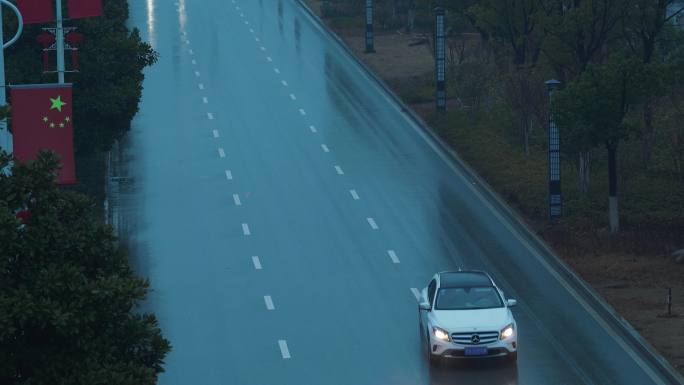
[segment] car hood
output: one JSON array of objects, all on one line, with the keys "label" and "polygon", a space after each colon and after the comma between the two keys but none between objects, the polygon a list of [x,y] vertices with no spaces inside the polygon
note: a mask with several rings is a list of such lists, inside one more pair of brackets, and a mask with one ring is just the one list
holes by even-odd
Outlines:
[{"label": "car hood", "polygon": [[451,332],[472,331],[476,330],[481,331],[498,331],[508,324],[513,322],[513,319],[508,308],[504,307],[503,308],[468,310],[432,310],[433,324]]}]

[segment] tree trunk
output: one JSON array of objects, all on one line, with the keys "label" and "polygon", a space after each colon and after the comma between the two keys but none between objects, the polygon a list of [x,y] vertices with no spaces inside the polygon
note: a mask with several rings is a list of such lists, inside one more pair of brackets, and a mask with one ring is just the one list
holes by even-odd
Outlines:
[{"label": "tree trunk", "polygon": [[642,152],[644,164],[646,169],[649,169],[651,164],[653,144],[654,144],[656,135],[655,128],[653,124],[654,108],[651,103],[647,103],[644,108],[643,118],[644,124],[644,129],[642,141]]},{"label": "tree trunk", "polygon": [[580,152],[578,162],[578,175],[579,173],[578,182],[578,187],[579,191],[582,195],[586,195],[589,191],[590,185],[590,181],[591,151],[584,152]]},{"label": "tree trunk", "polygon": [[416,14],[415,7],[415,2],[413,1],[409,1],[407,13],[407,23],[406,30],[407,28],[407,33],[412,33],[414,28],[414,23]]},{"label": "tree trunk", "polygon": [[610,143],[607,144],[608,154],[609,187],[609,220],[610,232],[614,234],[619,231],[619,217],[618,208],[617,185],[617,168],[616,159],[617,145]]},{"label": "tree trunk", "polygon": [[531,118],[523,117],[521,120],[521,126],[523,144],[523,148],[525,157],[529,157],[530,152],[529,147],[529,142],[531,127],[532,121],[531,123]]}]

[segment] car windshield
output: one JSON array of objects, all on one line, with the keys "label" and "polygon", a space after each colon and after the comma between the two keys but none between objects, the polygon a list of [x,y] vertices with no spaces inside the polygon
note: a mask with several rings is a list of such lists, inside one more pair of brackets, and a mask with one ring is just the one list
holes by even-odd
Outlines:
[{"label": "car windshield", "polygon": [[456,287],[451,288],[443,288],[439,290],[436,300],[435,307],[436,310],[458,310],[479,309],[498,308],[503,306],[502,300],[494,287],[466,287],[462,288]]}]

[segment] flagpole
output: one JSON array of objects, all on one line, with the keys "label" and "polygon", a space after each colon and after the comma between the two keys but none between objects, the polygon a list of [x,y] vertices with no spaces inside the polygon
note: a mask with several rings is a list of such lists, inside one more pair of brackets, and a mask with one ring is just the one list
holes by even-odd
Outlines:
[{"label": "flagpole", "polygon": [[63,21],[62,4],[62,0],[56,0],[56,20],[57,24],[55,33],[56,37],[57,64],[58,78],[58,84],[65,84],[65,56],[64,36]]},{"label": "flagpole", "polygon": [[[13,4],[6,0],[0,0],[0,43],[2,46],[0,50],[0,106],[6,106],[6,83],[5,74],[4,49],[12,45],[17,41],[23,30],[23,19],[20,12]],[[18,19],[18,28],[14,37],[6,43],[4,41],[3,26],[2,7],[7,6],[14,11]],[[3,140],[0,140],[0,149],[4,149],[8,153],[12,154],[12,139],[7,127],[7,122],[6,118],[0,119],[0,136]]]}]

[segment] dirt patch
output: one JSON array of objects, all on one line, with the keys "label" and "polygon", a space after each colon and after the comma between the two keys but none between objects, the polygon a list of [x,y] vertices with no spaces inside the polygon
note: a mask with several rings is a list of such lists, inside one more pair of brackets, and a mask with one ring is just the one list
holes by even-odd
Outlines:
[{"label": "dirt patch", "polygon": [[[605,251],[587,252],[584,248],[566,247],[551,241],[562,258],[585,280],[590,284],[632,325],[684,375],[684,292],[684,264],[677,264],[665,250],[660,253],[644,252],[617,254]],[[429,42],[424,40],[420,35],[408,35],[394,31],[376,33],[375,53],[366,55],[362,27],[337,27],[324,20],[334,30],[362,61],[374,71],[420,115],[429,114],[434,106],[433,91],[431,87],[434,62]],[[665,316],[667,288],[672,288],[673,296],[672,317]],[[320,16],[320,0],[305,0]],[[461,106],[457,100],[450,100],[449,108]],[[531,219],[529,224],[535,228],[542,228]],[[406,97],[408,88],[412,91],[410,97]],[[571,239],[565,239],[566,244],[575,242]],[[429,87],[419,92],[415,90]]]}]

